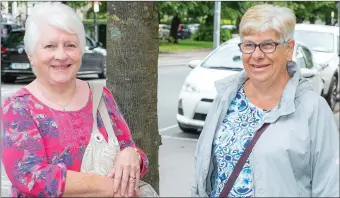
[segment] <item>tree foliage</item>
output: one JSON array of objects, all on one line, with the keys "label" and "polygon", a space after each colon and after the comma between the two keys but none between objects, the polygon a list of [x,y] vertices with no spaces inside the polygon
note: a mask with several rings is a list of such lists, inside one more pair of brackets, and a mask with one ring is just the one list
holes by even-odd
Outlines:
[{"label": "tree foliage", "polygon": [[[304,1],[248,1],[250,2],[242,1],[223,1],[221,4],[221,18],[226,18],[235,21],[235,26],[239,22],[243,14],[252,6],[265,3],[278,5],[285,6],[293,10],[297,18],[297,22],[300,23],[304,21],[309,21],[313,23],[318,19],[322,20],[326,24],[330,24],[331,16],[331,12],[334,11],[334,18],[336,19],[338,14],[337,12],[336,1],[314,1],[310,2]],[[193,23],[191,22],[197,18],[206,19],[214,15],[214,2],[205,1],[191,2],[157,2],[157,6],[159,14],[159,20],[163,19],[166,15],[171,17],[176,15],[182,19],[184,18],[189,19],[191,18],[193,20],[188,20],[188,23]],[[200,22],[206,22],[205,20]]]},{"label": "tree foliage", "polygon": [[90,3],[93,3],[90,1],[65,1],[61,2],[75,9],[84,7],[85,6]]},{"label": "tree foliage", "polygon": [[178,34],[178,28],[181,22],[181,19],[186,18],[187,18],[189,11],[194,9],[198,2],[172,2],[160,1],[156,3],[156,5],[158,12],[159,19],[163,18],[166,16],[172,16],[172,18],[170,30],[170,39],[169,41],[173,43],[178,43],[177,32]]}]

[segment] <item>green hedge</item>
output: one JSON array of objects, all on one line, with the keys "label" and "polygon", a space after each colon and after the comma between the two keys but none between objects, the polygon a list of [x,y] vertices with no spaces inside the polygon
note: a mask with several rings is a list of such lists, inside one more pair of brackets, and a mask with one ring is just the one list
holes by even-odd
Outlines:
[{"label": "green hedge", "polygon": [[[193,36],[193,39],[196,41],[213,41],[213,38],[214,30],[213,26],[211,26],[201,25],[199,29],[197,31]],[[231,35],[233,32],[234,31],[224,29],[220,29],[220,42],[223,42],[228,40],[231,39]]]}]

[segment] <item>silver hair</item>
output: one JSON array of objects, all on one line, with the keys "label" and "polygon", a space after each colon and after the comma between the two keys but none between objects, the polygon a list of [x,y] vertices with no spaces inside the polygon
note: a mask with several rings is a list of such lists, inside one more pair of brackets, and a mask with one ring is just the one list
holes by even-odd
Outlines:
[{"label": "silver hair", "polygon": [[268,4],[262,4],[249,8],[242,18],[240,24],[240,37],[242,41],[245,36],[255,34],[259,32],[264,32],[268,30],[272,29],[277,32],[280,38],[281,42],[286,41],[293,39],[294,31],[295,31],[296,17],[293,11],[286,7],[282,7],[274,5]]},{"label": "silver hair", "polygon": [[72,8],[66,5],[59,2],[38,2],[34,7],[31,13],[26,21],[25,28],[26,29],[24,39],[24,43],[26,52],[32,55],[39,39],[41,30],[45,25],[49,25],[63,30],[69,33],[77,35],[82,53],[84,53],[85,49],[85,31],[84,26],[80,18]]}]

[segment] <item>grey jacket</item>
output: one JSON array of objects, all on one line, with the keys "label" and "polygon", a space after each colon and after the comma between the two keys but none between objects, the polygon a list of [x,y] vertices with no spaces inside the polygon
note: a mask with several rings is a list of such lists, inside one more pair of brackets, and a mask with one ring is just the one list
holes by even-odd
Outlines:
[{"label": "grey jacket", "polygon": [[[253,197],[339,197],[339,132],[332,112],[325,100],[315,92],[312,89],[309,82],[300,76],[300,71],[294,63],[287,69],[292,77],[287,84],[284,90],[279,105],[264,117],[264,122],[271,123],[256,144],[249,158],[250,164],[253,174]],[[222,80],[216,82],[215,84],[218,94],[212,105],[207,117],[197,145],[195,156],[195,172],[196,174],[195,183],[192,189],[192,196],[208,197],[212,189],[211,175],[213,170],[212,159],[212,144],[215,133],[229,106],[243,82],[248,78],[246,72],[242,72]]]}]

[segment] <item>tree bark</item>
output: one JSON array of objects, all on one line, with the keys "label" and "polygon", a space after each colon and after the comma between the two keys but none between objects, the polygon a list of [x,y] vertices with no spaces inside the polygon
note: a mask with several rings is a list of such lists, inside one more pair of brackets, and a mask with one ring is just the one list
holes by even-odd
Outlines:
[{"label": "tree bark", "polygon": [[149,172],[141,179],[151,184],[158,193],[159,191],[159,177],[158,154],[161,141],[158,130],[157,111],[157,83],[158,77],[157,73],[158,69],[158,17],[155,2],[134,2],[108,1],[108,8],[107,41],[107,85],[112,92],[119,107],[131,130],[134,142],[147,154],[149,161]]}]

